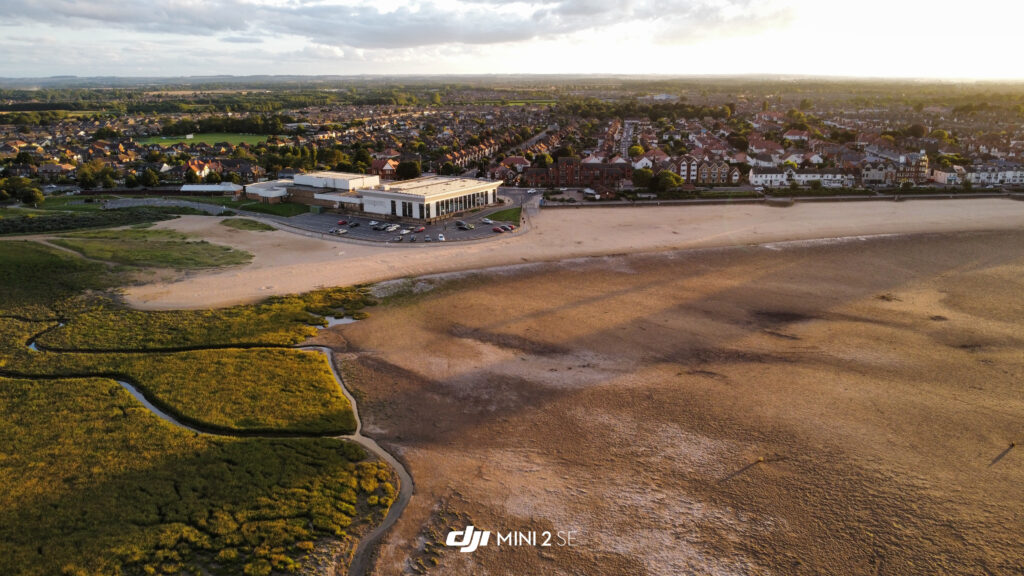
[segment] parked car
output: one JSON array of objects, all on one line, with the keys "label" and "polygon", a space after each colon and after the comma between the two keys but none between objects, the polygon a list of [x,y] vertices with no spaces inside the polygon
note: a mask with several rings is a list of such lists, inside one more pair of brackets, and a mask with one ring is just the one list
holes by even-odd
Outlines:
[{"label": "parked car", "polygon": [[414,232],[419,233],[421,233],[425,231],[425,226],[420,226],[414,230]]},{"label": "parked car", "polygon": [[390,232],[394,232],[400,228],[400,225],[396,224],[391,224],[393,225],[389,225],[386,229],[386,231]]},{"label": "parked car", "polygon": [[511,232],[512,230],[513,229],[509,226],[507,225],[503,225],[499,227],[504,231]]},{"label": "parked car", "polygon": [[351,222],[349,225],[350,228],[354,228],[360,226],[360,223],[358,222]]},{"label": "parked car", "polygon": [[487,224],[494,224],[494,221],[488,218],[483,218],[481,221],[482,223]]},{"label": "parked car", "polygon": [[406,235],[411,233],[412,231],[412,230],[405,228],[407,229],[403,229],[400,231],[400,235]]},{"label": "parked car", "polygon": [[437,237],[438,241],[441,242],[445,242],[446,240],[444,234],[438,234]]},{"label": "parked car", "polygon": [[330,234],[339,235],[347,234],[348,230],[340,228],[334,228],[329,231]]},{"label": "parked car", "polygon": [[497,226],[495,226],[492,230],[497,233],[503,233],[504,231],[501,227]]},{"label": "parked car", "polygon": [[507,224],[507,227],[512,230],[515,230],[516,228],[517,227],[513,224]]},{"label": "parked car", "polygon": [[431,236],[427,235],[426,235],[423,241],[429,243],[433,241],[432,240]]},{"label": "parked car", "polygon": [[340,220],[336,223],[340,226],[346,225],[347,223],[347,221],[345,220]]},{"label": "parked car", "polygon": [[417,237],[416,235],[412,235],[410,236],[409,237],[409,242],[415,242],[417,241]]},{"label": "parked car", "polygon": [[379,222],[375,220],[371,220],[368,224],[368,225],[373,226],[375,226],[379,224]]},{"label": "parked car", "polygon": [[403,236],[399,235],[393,238],[393,241],[397,242],[401,242],[403,240]]}]

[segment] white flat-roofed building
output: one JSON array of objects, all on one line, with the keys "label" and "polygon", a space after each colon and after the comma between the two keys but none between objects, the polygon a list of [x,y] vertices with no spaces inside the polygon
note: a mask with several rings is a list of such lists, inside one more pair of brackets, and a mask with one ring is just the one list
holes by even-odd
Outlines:
[{"label": "white flat-roofed building", "polygon": [[405,181],[392,182],[369,189],[360,189],[359,193],[363,199],[363,211],[368,213],[426,220],[432,220],[449,215],[498,203],[497,191],[502,182],[443,176],[431,176]]},{"label": "white flat-roofed building", "polygon": [[428,176],[406,181],[381,181],[379,176],[336,172],[316,172],[296,175],[289,185],[289,201],[302,204],[321,206],[330,209],[357,211],[369,214],[427,221],[431,221],[461,212],[498,203],[497,190],[503,182],[446,176]]},{"label": "white flat-roofed building", "polygon": [[374,187],[380,185],[380,177],[375,175],[320,171],[295,175],[293,179],[295,185],[338,190],[352,191],[357,189]]}]

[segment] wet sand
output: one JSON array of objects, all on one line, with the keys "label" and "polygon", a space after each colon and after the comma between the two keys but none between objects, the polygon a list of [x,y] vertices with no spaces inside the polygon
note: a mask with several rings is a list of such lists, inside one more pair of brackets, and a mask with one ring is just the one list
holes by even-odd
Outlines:
[{"label": "wet sand", "polygon": [[175,229],[254,253],[252,264],[225,270],[192,273],[180,279],[150,282],[126,289],[125,298],[130,305],[145,309],[201,308],[257,301],[268,296],[302,292],[324,286],[348,285],[435,273],[570,258],[708,247],[757,244],[783,241],[867,235],[1024,228],[1024,202],[1005,199],[890,202],[808,203],[786,208],[746,205],[543,210],[531,217],[529,232],[473,243],[379,245],[309,238],[286,232],[253,232],[228,229],[209,217],[187,217],[159,224],[155,227]]},{"label": "wet sand", "polygon": [[[860,240],[806,242],[591,259],[390,284],[398,292],[366,321],[334,328],[346,378],[363,408],[364,431],[408,463],[418,491],[381,551],[375,574],[798,574],[1020,574],[1024,569],[1024,453],[1024,230],[882,237]],[[469,555],[439,546],[449,528],[470,524],[490,530],[575,530],[577,544],[570,548],[483,548]]]}]

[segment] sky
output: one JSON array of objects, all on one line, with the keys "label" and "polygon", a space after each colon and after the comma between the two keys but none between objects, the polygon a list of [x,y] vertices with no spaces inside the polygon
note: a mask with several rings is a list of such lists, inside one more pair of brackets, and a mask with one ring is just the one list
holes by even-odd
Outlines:
[{"label": "sky", "polygon": [[588,73],[689,75],[780,74],[903,78],[1024,79],[1024,67],[1014,65],[1024,2],[1001,0],[855,0],[550,0],[545,2],[485,0],[380,0],[373,2],[347,0],[3,0],[0,10],[0,77],[111,76],[434,74]]}]

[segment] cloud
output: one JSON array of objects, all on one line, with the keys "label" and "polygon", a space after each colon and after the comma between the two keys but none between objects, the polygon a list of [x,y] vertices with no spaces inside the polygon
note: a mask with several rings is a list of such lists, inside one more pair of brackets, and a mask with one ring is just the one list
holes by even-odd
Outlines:
[{"label": "cloud", "polygon": [[678,32],[727,33],[734,26],[750,27],[767,12],[759,6],[774,4],[749,0],[558,0],[554,2],[508,2],[496,0],[430,0],[387,3],[385,11],[366,2],[337,4],[320,1],[288,0],[276,2],[265,0],[108,0],[93,2],[78,0],[7,0],[4,18],[11,23],[37,23],[55,26],[109,28],[188,35],[228,34],[221,41],[238,43],[268,35],[299,36],[317,44],[359,49],[399,49],[446,44],[485,45],[552,39],[571,34],[597,31],[626,22],[649,24],[654,32],[671,29]]}]

